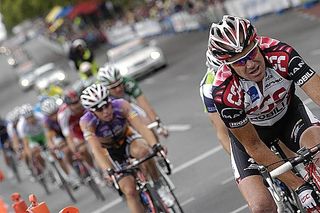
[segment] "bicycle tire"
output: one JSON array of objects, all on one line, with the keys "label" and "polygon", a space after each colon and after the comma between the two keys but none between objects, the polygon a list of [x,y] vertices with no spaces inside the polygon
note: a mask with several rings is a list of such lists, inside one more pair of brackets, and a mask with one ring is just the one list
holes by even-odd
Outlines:
[{"label": "bicycle tire", "polygon": [[39,179],[40,184],[43,188],[48,196],[49,195],[51,194],[51,193],[49,189],[46,181],[44,176],[42,174],[41,177]]},{"label": "bicycle tire", "polygon": [[173,184],[168,181],[170,179],[168,175],[167,175],[165,171],[163,171],[161,170],[163,169],[158,167],[159,172],[161,177],[160,177],[162,185],[168,189],[168,191],[174,199],[174,206],[170,207],[170,209],[171,209],[176,213],[181,212],[179,213],[184,213],[184,211],[177,197],[174,192],[174,188]]},{"label": "bicycle tire", "polygon": [[13,172],[19,184],[20,183],[21,183],[22,180],[21,179],[18,169],[15,159],[13,155],[13,153],[10,153],[8,157],[9,157],[9,166]]},{"label": "bicycle tire", "polygon": [[99,188],[97,184],[92,178],[91,176],[90,179],[88,182],[88,184],[91,189],[94,193],[97,199],[99,199],[103,201],[105,201],[105,198],[103,194]]},{"label": "bicycle tire", "polygon": [[145,187],[146,192],[149,193],[150,197],[155,208],[155,212],[153,213],[169,213],[169,208],[165,205],[160,196],[154,188],[148,183],[146,183],[144,187]]},{"label": "bicycle tire", "polygon": [[70,188],[70,187],[68,183],[62,175],[58,168],[57,169],[57,164],[56,166],[55,162],[50,162],[52,166],[55,170],[58,175],[59,178],[61,182],[63,188],[67,193],[69,197],[73,203],[76,203],[77,201],[74,196],[71,189]]}]

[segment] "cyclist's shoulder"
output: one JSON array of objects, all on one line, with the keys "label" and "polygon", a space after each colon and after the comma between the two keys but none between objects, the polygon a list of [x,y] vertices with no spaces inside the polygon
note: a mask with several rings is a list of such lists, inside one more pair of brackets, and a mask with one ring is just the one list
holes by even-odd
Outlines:
[{"label": "cyclist's shoulder", "polygon": [[290,54],[292,52],[293,48],[293,47],[286,43],[282,41],[270,37],[266,37],[263,36],[259,37],[258,38],[259,46],[262,51],[268,56],[273,54],[278,55],[282,53]]}]

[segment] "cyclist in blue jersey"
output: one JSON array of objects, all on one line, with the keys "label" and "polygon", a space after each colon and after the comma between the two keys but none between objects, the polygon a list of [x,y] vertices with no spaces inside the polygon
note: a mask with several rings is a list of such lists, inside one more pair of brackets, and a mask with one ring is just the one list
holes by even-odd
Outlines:
[{"label": "cyclist in blue jersey", "polygon": [[[81,102],[88,111],[80,118],[80,126],[86,139],[90,145],[95,158],[102,170],[106,171],[111,168],[116,168],[116,165],[120,165],[125,162],[128,158],[133,157],[138,159],[142,158],[148,154],[157,141],[154,135],[141,120],[137,114],[126,100],[122,99],[110,99],[108,89],[100,84],[94,84],[83,90],[81,97]],[[134,213],[139,213],[144,211],[136,188],[135,179],[130,175],[124,175],[119,181],[120,188],[126,197],[129,209]],[[156,183],[159,179],[159,175],[154,163],[153,159],[146,161],[143,165],[144,171],[148,173]],[[159,192],[160,196],[165,196],[164,194]]]},{"label": "cyclist in blue jersey", "polygon": [[[291,150],[295,152],[302,146],[310,147],[315,145],[320,134],[319,121],[302,102],[295,93],[295,84],[301,87],[311,99],[320,106],[320,97],[318,92],[320,88],[320,79],[314,70],[309,67],[298,53],[289,45],[268,37],[258,37],[254,26],[246,19],[233,16],[224,16],[221,22],[212,24],[209,36],[208,49],[215,58],[223,63],[217,70],[212,87],[212,95],[214,104],[221,118],[230,131],[239,140],[231,140],[232,161],[235,175],[240,190],[247,200],[252,212],[266,212],[262,207],[269,208],[268,212],[277,212],[270,208],[275,205],[270,204],[266,188],[264,191],[262,180],[257,170],[248,175],[244,170],[248,165],[249,158],[253,158],[256,162],[266,165],[272,164],[280,160],[268,147],[274,141],[279,139]],[[310,185],[301,178],[297,177],[291,171],[279,176],[287,185],[296,191],[304,208],[311,211],[320,209],[317,196]],[[259,206],[255,204],[256,200],[262,200],[266,200],[265,205]]]}]

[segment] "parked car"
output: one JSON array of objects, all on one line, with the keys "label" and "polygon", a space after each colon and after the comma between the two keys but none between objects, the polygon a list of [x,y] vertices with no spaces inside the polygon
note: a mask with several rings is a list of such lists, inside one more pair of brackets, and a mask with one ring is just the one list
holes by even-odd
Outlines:
[{"label": "parked car", "polygon": [[150,72],[154,70],[167,65],[167,63],[163,53],[161,49],[151,42],[148,43],[141,39],[137,39],[130,41],[118,46],[108,50],[107,53],[108,62],[106,63],[111,63],[118,67],[122,75],[137,78]]},{"label": "parked car", "polygon": [[27,71],[26,71],[22,74],[18,76],[19,80],[19,84],[20,88],[24,91],[26,91],[32,88],[34,84],[36,75],[35,77],[34,70],[32,69]]},{"label": "parked car", "polygon": [[55,84],[60,86],[64,86],[68,84],[69,82],[66,75],[65,71],[56,66],[54,63],[49,63],[44,65],[43,65],[35,70],[34,72],[35,76],[35,80],[34,85],[36,90],[41,91],[42,91],[48,88],[51,84]]}]

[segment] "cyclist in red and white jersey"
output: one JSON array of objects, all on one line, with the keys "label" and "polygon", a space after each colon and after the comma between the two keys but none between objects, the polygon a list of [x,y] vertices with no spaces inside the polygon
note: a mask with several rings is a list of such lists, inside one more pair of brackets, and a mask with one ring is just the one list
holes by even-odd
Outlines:
[{"label": "cyclist in red and white jersey", "polygon": [[[257,36],[255,27],[247,19],[231,16],[224,16],[221,22],[217,24],[213,23],[210,30],[208,49],[214,57],[223,63],[217,71],[213,85],[212,93],[215,105],[222,119],[233,135],[235,135],[239,142],[231,140],[233,157],[232,161],[235,171],[235,175],[239,182],[239,188],[246,198],[254,195],[253,201],[263,195],[258,193],[256,186],[261,183],[261,177],[249,178],[241,176],[250,155],[258,163],[269,165],[280,160],[268,147],[274,140],[279,139],[294,152],[302,146],[310,147],[317,144],[316,138],[320,136],[319,122],[310,111],[295,94],[295,84],[301,87],[313,101],[320,105],[320,97],[317,92],[320,88],[320,77],[305,62],[297,52],[289,45],[271,38]],[[285,183],[297,192],[304,207],[309,210],[320,206],[317,200],[317,196],[309,185],[289,171],[280,177]],[[263,211],[252,203],[248,203],[254,213]],[[260,210],[255,211],[252,207]]]},{"label": "cyclist in red and white jersey", "polygon": [[[76,91],[72,90],[67,90],[64,96],[64,103],[59,107],[58,116],[58,120],[61,130],[63,134],[66,139],[68,145],[72,152],[77,152],[79,151],[89,165],[94,168],[93,160],[89,152],[88,152],[84,137],[79,125],[79,121],[82,116],[85,112],[85,110],[81,104],[79,97]],[[93,168],[91,172],[95,172]]]}]

